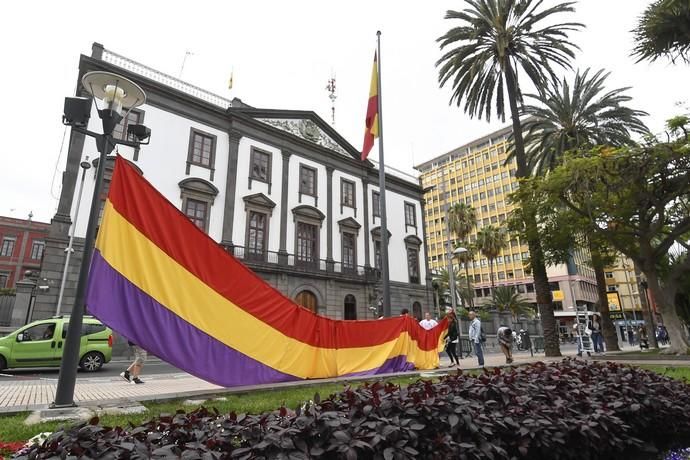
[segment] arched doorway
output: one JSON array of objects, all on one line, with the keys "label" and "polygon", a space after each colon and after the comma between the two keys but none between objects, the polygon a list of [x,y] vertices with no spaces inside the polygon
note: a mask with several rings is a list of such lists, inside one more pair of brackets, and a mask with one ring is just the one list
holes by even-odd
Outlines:
[{"label": "arched doorway", "polygon": [[312,292],[308,290],[304,290],[299,292],[295,298],[295,302],[300,305],[310,310],[315,313],[317,312],[318,308],[318,303],[316,295]]},{"label": "arched doorway", "polygon": [[356,304],[356,300],[354,296],[350,294],[345,296],[344,303],[344,320],[357,320]]},{"label": "arched doorway", "polygon": [[420,303],[416,301],[412,304],[412,309],[413,317],[419,321],[421,321],[422,317],[422,307]]}]

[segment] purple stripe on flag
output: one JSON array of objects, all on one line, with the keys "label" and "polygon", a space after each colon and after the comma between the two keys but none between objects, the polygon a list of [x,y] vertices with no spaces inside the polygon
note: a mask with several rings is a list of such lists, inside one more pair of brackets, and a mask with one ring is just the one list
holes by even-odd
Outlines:
[{"label": "purple stripe on flag", "polygon": [[276,370],[243,354],[210,336],[176,315],[129,281],[107,263],[98,250],[95,249],[91,265],[89,285],[86,300],[88,311],[108,326],[156,356],[187,372],[217,385],[229,387],[301,380],[297,377]]},{"label": "purple stripe on flag", "polygon": [[347,374],[346,377],[365,376],[400,372],[411,371],[415,369],[414,364],[407,361],[406,355],[400,355],[395,357],[394,357],[387,360],[380,366],[374,369]]}]

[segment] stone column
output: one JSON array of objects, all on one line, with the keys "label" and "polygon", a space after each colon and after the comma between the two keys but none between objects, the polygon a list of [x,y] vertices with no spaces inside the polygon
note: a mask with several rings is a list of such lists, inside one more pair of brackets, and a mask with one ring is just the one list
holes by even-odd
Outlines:
[{"label": "stone column", "polygon": [[282,150],[282,171],[281,194],[280,221],[280,226],[279,230],[280,234],[278,256],[280,265],[287,266],[288,261],[287,242],[288,203],[289,185],[289,160],[292,152],[286,150]]},{"label": "stone column", "polygon": [[11,323],[11,327],[19,327],[26,324],[28,315],[35,286],[35,282],[30,279],[26,278],[16,282],[16,293],[15,300],[12,312]]},{"label": "stone column", "polygon": [[232,249],[234,245],[232,239],[236,190],[239,143],[242,137],[241,133],[231,129],[228,133],[229,139],[228,161],[226,181],[224,211],[221,244],[232,253]]},{"label": "stone column", "polygon": [[330,166],[326,166],[327,176],[327,254],[326,263],[327,271],[333,271],[334,267],[333,252],[333,179],[333,174],[334,168]]}]

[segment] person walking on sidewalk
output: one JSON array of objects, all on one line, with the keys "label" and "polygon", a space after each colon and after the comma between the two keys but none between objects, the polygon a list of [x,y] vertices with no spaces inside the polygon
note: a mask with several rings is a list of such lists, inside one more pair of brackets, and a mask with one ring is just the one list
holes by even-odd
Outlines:
[{"label": "person walking on sidewalk", "polygon": [[477,356],[479,366],[484,366],[484,360],[482,346],[482,337],[481,322],[474,311],[470,311],[469,314],[470,321],[469,332],[469,339],[473,344],[476,356]]},{"label": "person walking on sidewalk", "polygon": [[130,341],[128,343],[134,354],[134,362],[123,372],[119,375],[126,381],[133,384],[141,384],[145,383],[139,378],[142,369],[147,358],[147,351]]},{"label": "person walking on sidewalk", "polygon": [[593,344],[594,350],[596,354],[604,354],[604,345],[602,331],[602,324],[600,318],[598,314],[594,314],[588,326],[591,331],[591,337]]},{"label": "person walking on sidewalk", "polygon": [[509,327],[505,326],[500,326],[497,332],[497,339],[502,352],[505,356],[506,360],[506,364],[510,364],[513,362],[512,353],[513,332]]},{"label": "person walking on sidewalk", "polygon": [[457,357],[456,348],[458,344],[458,334],[457,323],[453,314],[448,315],[449,319],[447,333],[445,340],[446,342],[446,346],[445,350],[448,355],[451,362],[450,368],[455,365],[460,365],[458,355]]}]

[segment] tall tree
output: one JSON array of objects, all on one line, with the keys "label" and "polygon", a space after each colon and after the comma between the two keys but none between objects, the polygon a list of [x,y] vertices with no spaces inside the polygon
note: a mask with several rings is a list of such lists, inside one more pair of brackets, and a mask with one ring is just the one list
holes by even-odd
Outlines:
[{"label": "tall tree", "polygon": [[[461,11],[448,11],[445,18],[460,21],[460,25],[451,29],[437,40],[442,50],[449,48],[438,61],[440,85],[452,84],[451,102],[460,106],[464,101],[464,111],[470,115],[489,120],[494,109],[500,119],[505,120],[505,103],[507,99],[512,119],[518,178],[528,177],[529,172],[525,152],[518,104],[523,100],[519,78],[524,74],[536,88],[544,87],[546,80],[555,78],[554,66],[570,68],[570,61],[577,47],[568,40],[568,33],[582,28],[582,24],[571,22],[558,22],[557,15],[574,11],[572,1],[549,7],[543,7],[543,0],[466,0],[467,8]],[[540,310],[545,339],[545,352],[547,356],[560,356],[558,336],[544,258],[538,237],[536,217],[532,215],[524,222],[530,228],[528,242],[538,306]]]},{"label": "tall tree", "polygon": [[496,227],[492,225],[487,225],[480,229],[477,235],[476,245],[481,254],[487,258],[490,266],[490,273],[491,291],[493,296],[495,290],[494,267],[494,261],[500,254],[503,249],[507,246],[508,240],[506,231],[501,227]]},{"label": "tall tree", "polygon": [[450,219],[450,230],[461,240],[464,242],[476,225],[477,221],[476,212],[475,208],[470,205],[463,202],[458,202],[450,207],[447,218]]},{"label": "tall tree", "polygon": [[[527,118],[523,125],[526,153],[530,170],[536,174],[545,174],[561,163],[566,151],[602,145],[620,146],[635,144],[631,139],[632,134],[648,134],[648,129],[639,117],[648,115],[646,112],[629,108],[625,104],[631,100],[630,96],[624,94],[629,88],[606,89],[605,84],[610,73],[605,73],[602,69],[590,76],[590,69],[586,69],[583,73],[577,72],[571,85],[566,78],[551,82],[538,95],[532,94],[526,95],[527,99],[537,104],[526,104],[521,111]],[[515,155],[512,151],[509,159]]]},{"label": "tall tree", "polygon": [[[630,88],[605,89],[606,80],[610,74],[600,70],[590,76],[590,68],[583,72],[577,71],[571,84],[566,78],[553,81],[537,95],[531,94],[525,97],[535,104],[525,105],[522,110],[527,119],[524,123],[525,147],[529,167],[533,174],[546,174],[560,164],[569,150],[590,148],[596,145],[609,145],[613,146],[632,145],[631,134],[648,134],[648,130],[640,118],[648,113],[625,106],[632,98],[624,93]],[[559,231],[564,229],[574,231],[572,244],[579,245],[590,253],[598,287],[599,310],[602,314],[604,334],[607,347],[611,351],[619,349],[614,327],[609,315],[604,273],[605,264],[610,259],[608,247],[603,241],[591,241],[591,233],[586,231],[587,223],[574,224],[578,216],[569,216],[571,224],[551,230]]]},{"label": "tall tree", "polygon": [[690,64],[690,0],[657,0],[648,7],[640,18],[637,27],[633,30],[635,45],[632,55],[637,58],[639,62],[644,60],[653,61],[661,57],[666,57],[674,61],[678,59]]},{"label": "tall tree", "polygon": [[668,143],[655,142],[641,147],[599,148],[575,154],[546,177],[532,179],[534,189],[560,201],[572,211],[591,223],[590,229],[606,240],[609,244],[633,260],[646,277],[649,288],[671,337],[671,351],[686,353],[689,345],[687,334],[683,331],[676,308],[677,294],[682,291],[683,281],[690,273],[690,184],[690,157],[687,153],[688,138],[684,137]]}]

